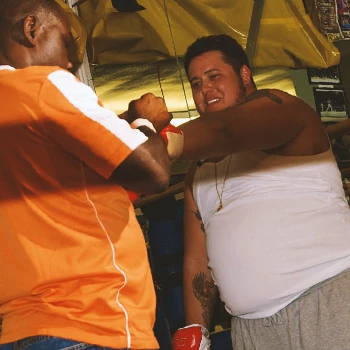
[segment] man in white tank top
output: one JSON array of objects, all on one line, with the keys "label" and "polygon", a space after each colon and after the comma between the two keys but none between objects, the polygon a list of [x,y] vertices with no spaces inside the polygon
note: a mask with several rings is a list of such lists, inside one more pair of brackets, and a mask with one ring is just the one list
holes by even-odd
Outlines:
[{"label": "man in white tank top", "polygon": [[[173,349],[210,349],[208,330],[211,326],[214,304],[218,290],[227,310],[232,316],[232,338],[234,349],[281,350],[298,349],[337,350],[350,348],[350,310],[350,278],[347,270],[350,266],[350,212],[345,198],[340,175],[325,130],[317,113],[300,99],[278,90],[257,90],[253,80],[248,60],[243,50],[235,40],[225,35],[219,35],[200,38],[188,48],[185,58],[185,69],[192,88],[193,96],[200,118],[180,127],[185,134],[185,147],[182,159],[206,158],[192,164],[186,177],[184,223],[185,227],[184,287],[186,323],[190,326],[178,330],[173,339]],[[197,134],[196,138],[186,136]]]}]

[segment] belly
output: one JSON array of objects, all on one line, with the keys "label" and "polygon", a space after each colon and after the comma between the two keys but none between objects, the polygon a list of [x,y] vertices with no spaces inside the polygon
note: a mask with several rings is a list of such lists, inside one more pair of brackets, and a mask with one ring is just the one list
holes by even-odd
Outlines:
[{"label": "belly", "polygon": [[273,203],[278,205],[267,205],[263,203],[257,205],[249,204],[233,208],[228,205],[219,212],[212,215],[206,224],[208,258],[213,278],[219,289],[221,298],[232,315],[248,318],[257,318],[270,316],[295,299],[311,286],[342,271],[349,263],[350,246],[347,239],[345,230],[340,230],[338,236],[340,244],[334,238],[335,232],[325,232],[323,220],[327,220],[327,213],[320,207],[316,216],[323,218],[317,222],[304,218],[297,208],[293,213],[280,203]]}]

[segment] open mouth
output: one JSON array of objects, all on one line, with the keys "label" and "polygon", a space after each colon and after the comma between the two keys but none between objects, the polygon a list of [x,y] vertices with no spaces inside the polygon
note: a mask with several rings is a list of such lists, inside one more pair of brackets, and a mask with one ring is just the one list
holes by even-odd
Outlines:
[{"label": "open mouth", "polygon": [[219,101],[219,99],[217,98],[213,99],[212,99],[206,102],[206,103],[208,106]]}]

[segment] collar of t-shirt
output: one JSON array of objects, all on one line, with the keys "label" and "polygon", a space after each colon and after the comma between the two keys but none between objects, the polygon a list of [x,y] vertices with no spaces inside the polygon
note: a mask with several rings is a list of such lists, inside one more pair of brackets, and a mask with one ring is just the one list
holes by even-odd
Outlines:
[{"label": "collar of t-shirt", "polygon": [[15,68],[11,66],[7,65],[0,65],[0,70],[15,70]]}]

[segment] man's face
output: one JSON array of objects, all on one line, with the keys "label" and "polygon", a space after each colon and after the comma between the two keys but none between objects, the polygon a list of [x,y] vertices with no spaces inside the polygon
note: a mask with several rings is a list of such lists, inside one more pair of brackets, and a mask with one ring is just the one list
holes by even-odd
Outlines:
[{"label": "man's face", "polygon": [[240,75],[235,72],[231,65],[225,62],[220,51],[210,51],[194,58],[191,62],[188,69],[188,75],[192,90],[193,97],[198,113],[219,111],[243,101],[246,95],[243,81]]},{"label": "man's face", "polygon": [[51,23],[43,25],[41,29],[41,35],[37,51],[38,52],[36,60],[37,60],[36,65],[54,66],[58,66],[65,69],[70,69],[73,65],[69,62],[68,55],[68,49],[72,42],[72,35],[70,30],[70,26],[63,12],[60,19],[54,18]]}]

